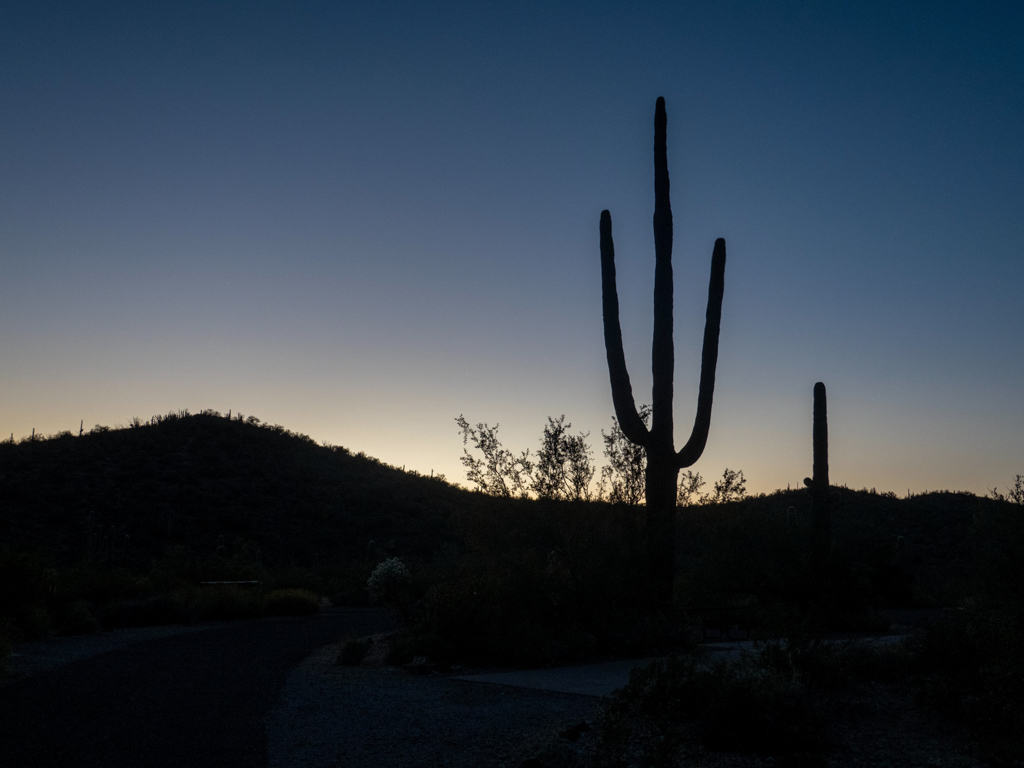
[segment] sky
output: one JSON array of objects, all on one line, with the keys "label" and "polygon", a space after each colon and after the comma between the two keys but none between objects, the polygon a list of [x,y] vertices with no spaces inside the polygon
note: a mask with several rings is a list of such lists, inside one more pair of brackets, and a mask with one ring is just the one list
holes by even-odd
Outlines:
[{"label": "sky", "polygon": [[1024,465],[1024,6],[1017,2],[425,2],[49,3],[36,0],[0,4],[0,436],[76,431],[184,409],[243,413],[391,463],[464,483],[457,416],[495,425],[506,448],[536,450],[547,417],[564,415],[575,431],[589,432],[597,464],[613,412],[602,332],[598,221],[604,208],[613,219],[625,353],[638,403],[649,402],[653,277],[653,116],[656,97],[666,98],[675,237],[676,446],[686,442],[695,412],[710,256],[717,236],[729,249],[711,437],[694,470],[710,481],[729,468],[743,471],[750,493],[797,485],[811,473],[812,388],[820,380],[828,387],[831,482],[900,493],[1005,488]]}]

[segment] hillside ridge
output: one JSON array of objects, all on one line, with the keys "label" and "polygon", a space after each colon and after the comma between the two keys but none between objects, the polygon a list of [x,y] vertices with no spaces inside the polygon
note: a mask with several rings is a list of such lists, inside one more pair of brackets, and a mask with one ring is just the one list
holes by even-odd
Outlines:
[{"label": "hillside ridge", "polygon": [[62,564],[87,559],[118,559],[141,566],[175,544],[199,551],[239,539],[257,541],[265,558],[276,563],[310,566],[327,561],[347,561],[366,553],[369,546],[409,557],[424,559],[447,534],[449,512],[455,507],[475,503],[474,494],[445,481],[402,470],[340,446],[318,445],[309,437],[248,417],[182,411],[113,429],[101,426],[77,436],[69,432],[0,443],[0,544],[18,550],[47,547]]}]

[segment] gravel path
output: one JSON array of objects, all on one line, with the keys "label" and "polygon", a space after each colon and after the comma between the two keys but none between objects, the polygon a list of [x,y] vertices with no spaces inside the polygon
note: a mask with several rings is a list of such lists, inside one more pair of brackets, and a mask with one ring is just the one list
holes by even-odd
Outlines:
[{"label": "gravel path", "polygon": [[251,768],[267,764],[265,722],[268,712],[278,704],[290,671],[314,651],[348,633],[365,634],[392,629],[393,621],[380,611],[337,610],[304,619],[266,619],[236,623],[212,629],[149,639],[91,655],[83,655],[0,687],[0,751],[3,766],[33,767],[204,766]]},{"label": "gravel path", "polygon": [[599,701],[594,697],[462,681],[443,675],[420,676],[394,669],[345,668],[335,665],[339,637],[388,631],[394,620],[379,610],[342,609],[303,619],[269,619],[193,627],[149,628],[22,644],[12,660],[13,674],[0,687],[0,765],[22,768],[152,766],[239,768],[349,766],[515,766],[534,755],[561,730],[595,714]]},{"label": "gravel path", "polygon": [[0,688],[16,681],[63,665],[79,659],[84,659],[150,640],[213,629],[226,625],[222,622],[211,622],[194,625],[178,625],[123,629],[86,635],[66,637],[56,637],[22,643],[7,661],[7,675],[0,677]]},{"label": "gravel path", "polygon": [[465,681],[442,675],[420,676],[399,670],[339,667],[335,664],[338,648],[331,645],[310,656],[289,675],[281,701],[267,716],[267,748],[270,768],[320,768],[348,766],[454,767],[516,766],[533,756],[562,730],[595,714],[599,700],[593,697]]}]

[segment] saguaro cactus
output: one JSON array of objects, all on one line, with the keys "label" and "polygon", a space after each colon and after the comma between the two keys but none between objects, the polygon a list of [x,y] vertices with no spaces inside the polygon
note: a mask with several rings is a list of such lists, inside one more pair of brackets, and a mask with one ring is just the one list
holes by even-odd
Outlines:
[{"label": "saguaro cactus", "polygon": [[643,447],[647,455],[646,482],[646,520],[649,537],[652,573],[663,600],[670,597],[674,566],[674,525],[678,470],[694,465],[702,453],[709,433],[717,359],[726,257],[725,239],[716,239],[712,260],[696,418],[690,438],[678,453],[674,446],[673,421],[673,379],[674,375],[672,247],[673,231],[666,143],[667,122],[664,99],[659,97],[656,104],[654,154],[655,176],[655,211],[653,220],[656,252],[652,360],[653,377],[651,427],[646,427],[636,408],[624,356],[619,316],[610,212],[602,211],[600,223],[604,332],[614,408],[622,431],[630,441]]},{"label": "saguaro cactus", "polygon": [[812,497],[812,528],[816,537],[828,542],[831,536],[830,491],[828,459],[828,431],[826,389],[822,381],[814,384],[813,429],[813,477],[803,479]]}]

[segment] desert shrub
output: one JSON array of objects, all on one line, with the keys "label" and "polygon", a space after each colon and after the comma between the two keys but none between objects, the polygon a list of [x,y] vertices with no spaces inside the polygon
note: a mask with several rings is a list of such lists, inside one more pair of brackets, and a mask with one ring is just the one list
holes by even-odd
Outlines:
[{"label": "desert shrub", "polygon": [[410,663],[418,657],[422,657],[441,667],[446,667],[455,657],[451,647],[445,640],[430,632],[422,633],[405,630],[392,636],[388,639],[387,652],[384,657],[384,663],[391,666],[398,666]]},{"label": "desert shrub", "polygon": [[195,594],[194,607],[197,618],[201,620],[236,620],[259,617],[263,612],[260,597],[256,591],[242,589],[233,585],[218,585],[201,589]]},{"label": "desert shrub", "polygon": [[819,748],[819,722],[804,686],[790,674],[785,674],[761,664],[758,657],[749,656],[738,662],[720,662],[709,665],[691,657],[674,656],[633,671],[628,684],[613,695],[601,718],[599,748],[603,761],[615,763],[627,754],[640,755],[644,764],[668,764],[683,741],[692,736],[700,737],[710,748],[729,751],[751,751],[773,755],[813,752]]},{"label": "desert shrub", "polygon": [[123,600],[137,599],[152,592],[153,586],[146,576],[134,573],[123,567],[115,567],[105,564],[87,563],[80,566],[63,570],[56,576],[55,595],[58,601],[70,604],[75,602],[86,601],[96,605],[104,605]]},{"label": "desert shrub", "polygon": [[153,626],[194,623],[197,619],[196,609],[185,596],[180,593],[159,594],[137,599],[121,601],[110,605],[100,613],[100,620],[107,628]]},{"label": "desert shrub", "polygon": [[237,538],[231,544],[218,547],[216,551],[197,552],[180,545],[169,547],[162,556],[155,561],[148,577],[157,592],[170,592],[191,589],[195,584],[206,581],[266,581],[268,574],[261,564],[259,547],[254,542]]},{"label": "desert shrub", "polygon": [[266,588],[270,591],[292,589],[297,589],[321,595],[327,592],[327,586],[322,575],[310,569],[293,566],[284,569],[267,571],[265,580]]},{"label": "desert shrub", "polygon": [[460,544],[422,569],[413,579],[415,609],[411,615],[414,631],[439,636],[456,658],[475,663],[491,662],[530,666],[582,659],[594,653],[648,653],[677,647],[682,638],[681,616],[653,603],[647,575],[641,511],[625,505],[555,501],[514,501],[461,511],[453,517]]},{"label": "desert shrub", "polygon": [[63,619],[60,634],[65,636],[87,634],[100,630],[102,626],[94,614],[93,605],[86,601],[76,601],[70,605]]},{"label": "desert shrub", "polygon": [[1019,504],[1001,503],[995,507],[975,516],[974,535],[978,568],[979,588],[986,594],[1001,601],[1020,605],[1024,600],[1024,570],[1019,566],[1020,554],[1024,546],[1024,513]]},{"label": "desert shrub", "polygon": [[386,656],[384,660],[385,664],[392,666],[398,666],[412,662],[417,653],[417,637],[406,635],[400,635],[391,639]]},{"label": "desert shrub", "polygon": [[0,620],[6,619],[12,640],[37,639],[43,636],[50,627],[51,620],[48,604],[55,582],[56,572],[52,569],[49,557],[41,552],[13,552],[6,548],[0,549]]},{"label": "desert shrub", "polygon": [[372,640],[368,638],[351,638],[342,643],[337,662],[339,665],[350,666],[357,666],[361,664],[372,644]]},{"label": "desert shrub", "polygon": [[897,642],[880,645],[864,641],[843,641],[825,640],[821,635],[793,632],[787,638],[764,641],[757,645],[756,665],[776,675],[797,680],[810,689],[823,690],[843,689],[868,681],[895,683],[906,679],[910,672],[911,657],[905,643]]},{"label": "desert shrub", "polygon": [[408,568],[399,558],[394,557],[381,562],[371,574],[367,582],[367,590],[370,603],[384,605],[398,605],[405,597],[410,578]]},{"label": "desert shrub", "polygon": [[737,624],[741,629],[769,628],[781,612],[796,612],[835,630],[866,629],[874,622],[873,609],[878,603],[868,569],[862,558],[854,557],[842,542],[828,551],[819,551],[807,525],[798,524],[795,514],[788,519],[786,509],[776,509],[763,499],[751,499],[741,502],[691,507],[679,510],[679,553],[674,597],[679,608],[701,617],[707,628],[725,629]]},{"label": "desert shrub", "polygon": [[268,614],[280,616],[303,616],[318,613],[320,609],[318,596],[311,591],[300,589],[280,589],[269,592],[264,598],[264,608]]},{"label": "desert shrub", "polygon": [[437,636],[455,657],[474,663],[494,662],[518,666],[543,665],[582,657],[594,651],[595,643],[570,612],[560,613],[558,604],[553,602],[544,575],[541,553],[520,553],[522,568],[507,568],[507,563],[479,563],[475,557],[468,558],[457,571],[444,575],[431,586],[423,601],[422,621],[415,626],[416,631]]},{"label": "desert shrub", "polygon": [[7,660],[13,651],[13,640],[12,642],[13,629],[12,622],[7,619],[0,618],[0,676],[6,674],[7,668]]},{"label": "desert shrub", "polygon": [[1024,616],[1017,607],[984,609],[975,608],[953,612],[942,621],[931,624],[913,638],[910,647],[914,654],[914,669],[919,679],[921,700],[948,716],[964,721],[985,744],[998,763],[1010,763],[1024,759],[1024,705],[1019,697],[1024,684]]},{"label": "desert shrub", "polygon": [[365,606],[369,604],[369,596],[366,588],[367,582],[375,567],[374,563],[361,559],[350,561],[347,565],[333,569],[326,575],[324,594],[329,595],[332,605],[339,606]]},{"label": "desert shrub", "polygon": [[641,755],[646,764],[669,764],[677,748],[688,738],[701,738],[710,749],[755,752],[782,758],[778,764],[823,766],[821,718],[815,705],[814,692],[852,686],[868,680],[891,682],[905,679],[909,666],[909,654],[903,645],[877,646],[855,642],[829,642],[812,633],[794,632],[792,639],[761,642],[755,652],[742,654],[739,659],[710,663],[697,656],[673,656],[633,671],[628,685],[614,694],[604,711],[600,728],[601,759],[613,764],[628,754]]}]

